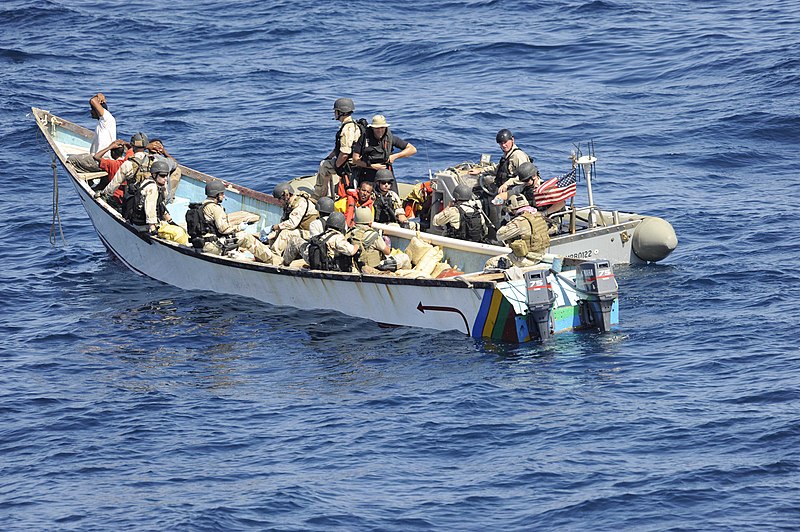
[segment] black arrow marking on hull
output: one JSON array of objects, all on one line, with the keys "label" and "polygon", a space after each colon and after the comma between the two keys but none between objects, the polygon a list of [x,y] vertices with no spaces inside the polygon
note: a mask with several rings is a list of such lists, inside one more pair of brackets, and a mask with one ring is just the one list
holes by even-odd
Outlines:
[{"label": "black arrow marking on hull", "polygon": [[460,315],[464,323],[467,332],[466,333],[469,337],[471,334],[469,324],[465,315],[458,308],[440,306],[424,305],[420,302],[417,307],[417,310],[424,314],[426,310],[434,311],[449,312],[456,313]]}]

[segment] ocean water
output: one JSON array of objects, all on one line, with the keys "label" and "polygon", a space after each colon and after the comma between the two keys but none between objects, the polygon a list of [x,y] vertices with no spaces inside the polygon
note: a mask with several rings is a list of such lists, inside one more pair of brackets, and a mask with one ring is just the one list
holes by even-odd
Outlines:
[{"label": "ocean water", "polygon": [[[800,202],[800,5],[795,1],[428,1],[405,4],[286,2],[154,2],[5,0],[0,7],[0,211],[3,220],[0,403],[0,528],[7,530],[790,530],[800,528],[800,353],[797,337],[800,248],[795,210]],[[660,216],[673,223],[681,244],[669,258],[656,266],[619,268],[621,328],[614,334],[561,334],[547,344],[505,345],[434,331],[386,328],[337,314],[277,309],[245,299],[182,291],[133,274],[106,253],[61,169],[57,225],[53,226],[53,170],[29,109],[36,106],[91,127],[87,101],[97,90],[105,93],[122,137],[140,130],[162,139],[170,152],[186,165],[266,192],[284,179],[313,172],[333,142],[332,100],[343,95],[355,99],[358,117],[385,113],[395,133],[417,145],[418,154],[397,164],[399,177],[416,181],[443,167],[498,151],[493,136],[507,126],[548,177],[565,171],[573,144],[593,141],[599,160],[594,196],[599,206]]]}]

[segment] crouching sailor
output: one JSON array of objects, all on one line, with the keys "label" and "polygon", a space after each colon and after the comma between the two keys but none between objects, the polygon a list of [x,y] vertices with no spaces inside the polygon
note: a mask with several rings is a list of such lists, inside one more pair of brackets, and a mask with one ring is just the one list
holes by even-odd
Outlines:
[{"label": "crouching sailor", "polygon": [[273,254],[267,246],[262,243],[252,234],[240,231],[238,227],[234,226],[229,223],[227,214],[221,204],[224,199],[225,186],[220,180],[214,180],[207,183],[205,188],[206,200],[202,203],[201,210],[205,227],[203,231],[203,252],[218,255],[223,254],[227,247],[225,241],[232,242],[236,248],[244,249],[252,253],[259,262],[272,263]]},{"label": "crouching sailor", "polygon": [[550,243],[547,223],[543,216],[533,207],[531,207],[527,199],[522,194],[516,194],[509,199],[508,209],[515,217],[507,224],[497,231],[497,239],[509,246],[513,250],[509,254],[493,257],[486,262],[485,269],[506,269],[513,266],[520,267],[532,266],[540,262]]},{"label": "crouching sailor", "polygon": [[312,270],[322,270],[352,272],[353,256],[359,252],[359,246],[348,241],[346,237],[347,225],[344,215],[339,212],[333,212],[328,217],[326,224],[326,232],[312,237],[306,250],[306,261]]},{"label": "crouching sailor", "polygon": [[128,221],[140,231],[146,231],[151,234],[155,234],[160,220],[169,223],[172,219],[166,207],[166,181],[169,174],[169,165],[164,161],[155,161],[150,168],[151,176],[134,185],[135,190],[130,199],[133,203],[128,216]]},{"label": "crouching sailor", "polygon": [[489,230],[479,201],[473,198],[472,189],[464,184],[459,184],[453,190],[453,203],[433,217],[433,225],[443,227],[445,236],[453,238],[475,242],[483,242],[487,236]]},{"label": "crouching sailor", "polygon": [[282,183],[275,186],[272,195],[283,203],[283,214],[281,222],[272,226],[272,231],[268,237],[271,244],[272,251],[279,255],[283,255],[289,244],[294,238],[298,237],[306,241],[310,238],[310,228],[313,221],[319,218],[319,214],[309,195],[304,192],[295,193],[294,189],[287,183]]}]

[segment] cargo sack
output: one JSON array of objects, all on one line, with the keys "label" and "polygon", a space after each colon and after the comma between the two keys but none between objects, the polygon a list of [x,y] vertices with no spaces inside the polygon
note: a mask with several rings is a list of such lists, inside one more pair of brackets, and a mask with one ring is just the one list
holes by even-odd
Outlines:
[{"label": "cargo sack", "polygon": [[417,236],[413,236],[405,251],[412,263],[415,267],[428,251],[434,247]]},{"label": "cargo sack", "polygon": [[443,252],[441,248],[437,246],[432,246],[418,262],[414,268],[415,271],[421,272],[430,277],[436,266],[443,258]]},{"label": "cargo sack", "polygon": [[182,245],[189,245],[189,236],[186,230],[179,226],[168,223],[163,223],[158,227],[158,231],[157,233],[160,238],[176,242]]}]

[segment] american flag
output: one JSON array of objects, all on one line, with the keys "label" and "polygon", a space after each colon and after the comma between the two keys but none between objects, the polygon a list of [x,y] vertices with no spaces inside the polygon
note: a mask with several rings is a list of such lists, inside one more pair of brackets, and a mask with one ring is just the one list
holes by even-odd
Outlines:
[{"label": "american flag", "polygon": [[544,206],[553,204],[568,199],[576,194],[576,172],[574,168],[572,171],[566,174],[552,178],[543,183],[535,189],[534,194],[536,206]]}]

